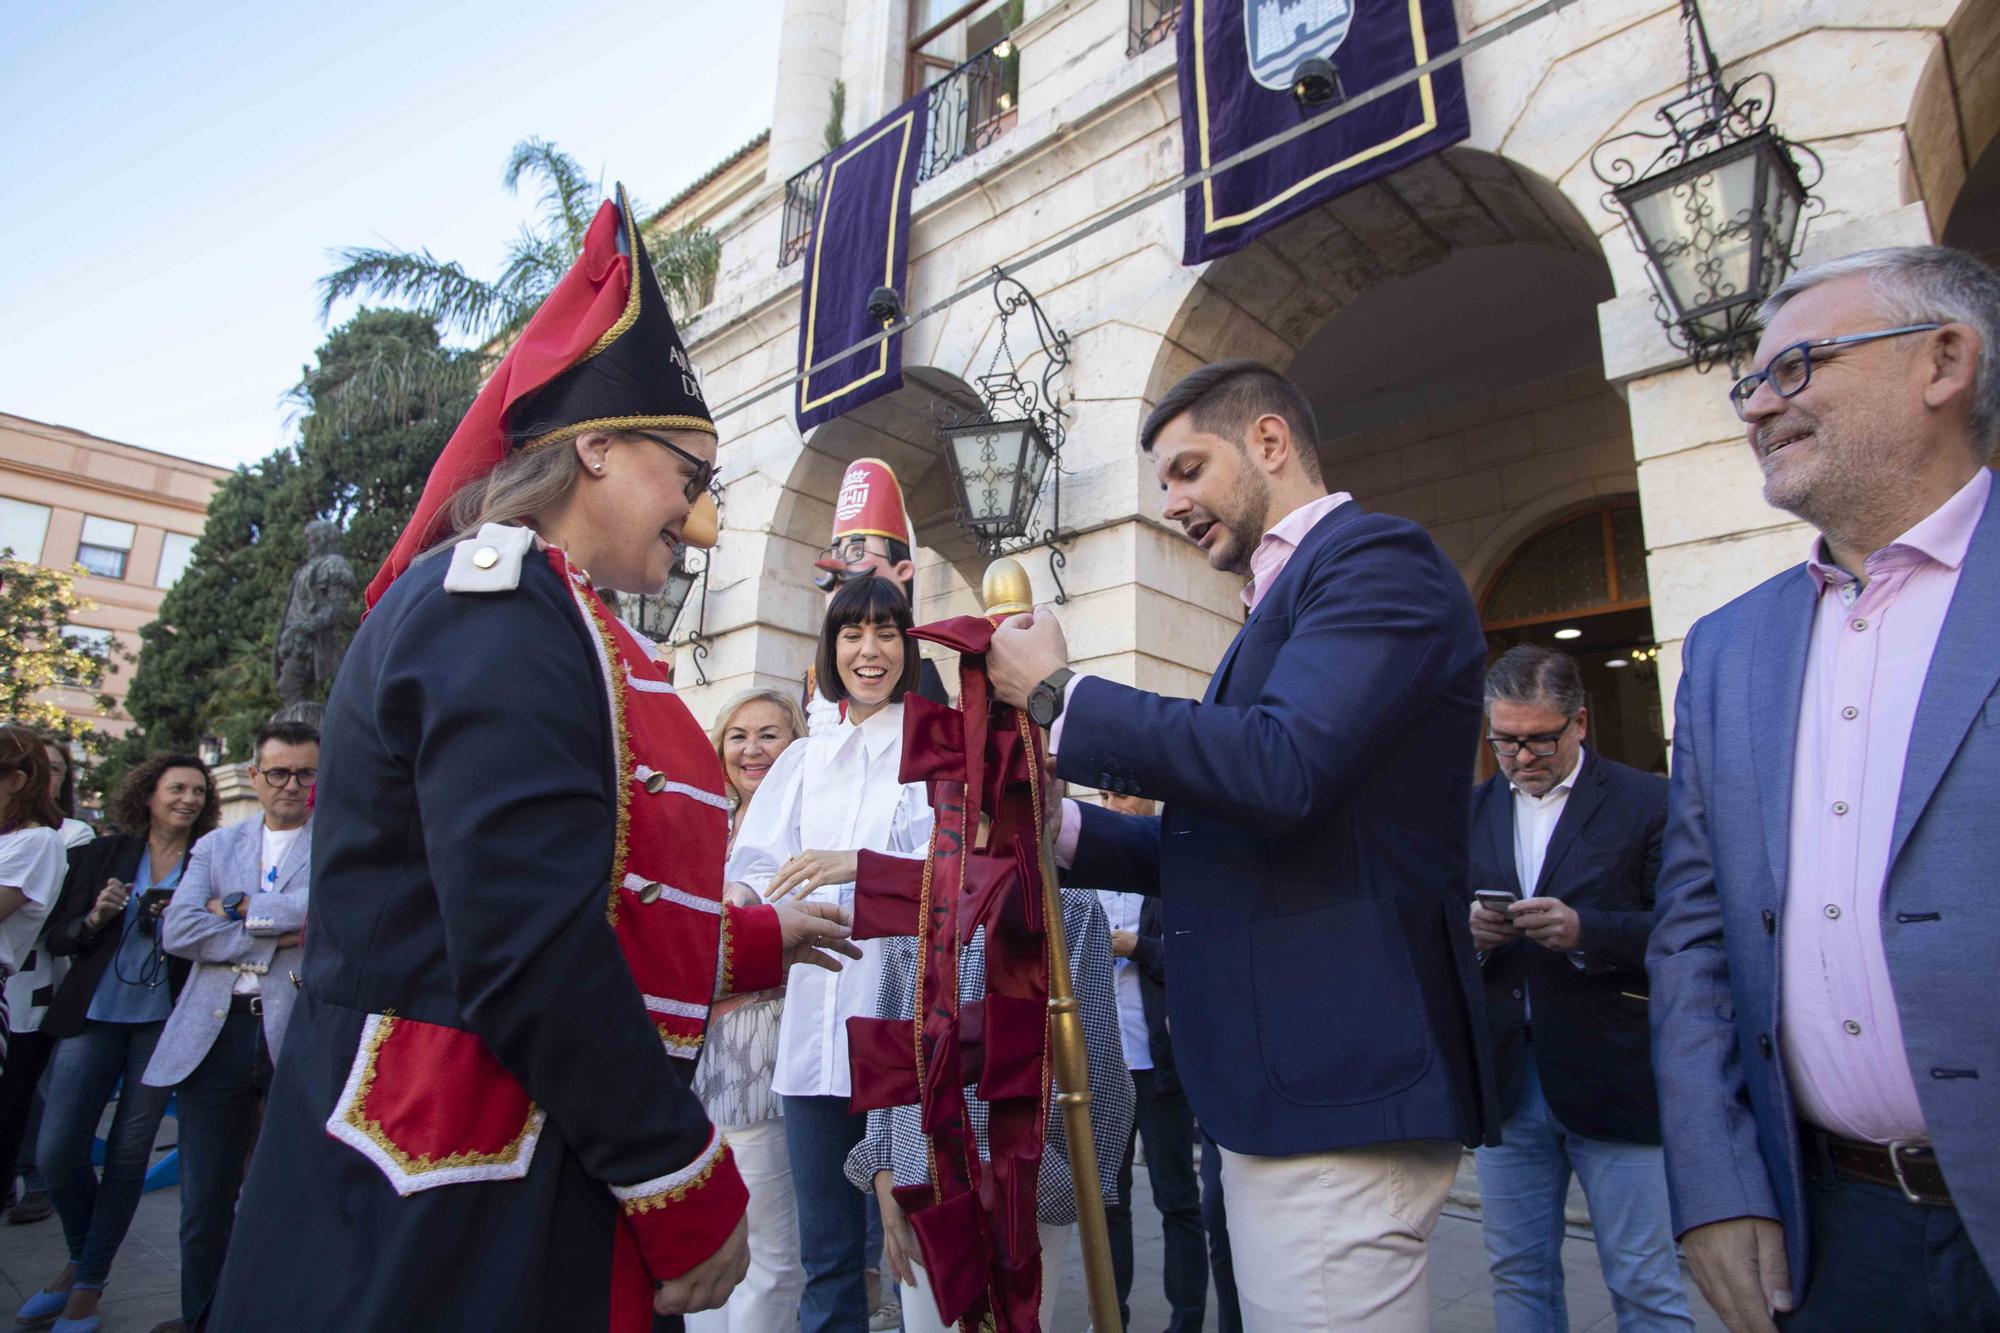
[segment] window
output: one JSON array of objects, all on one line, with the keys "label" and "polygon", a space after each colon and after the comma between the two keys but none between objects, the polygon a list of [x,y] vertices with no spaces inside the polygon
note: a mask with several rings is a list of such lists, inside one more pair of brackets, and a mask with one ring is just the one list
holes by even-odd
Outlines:
[{"label": "window", "polygon": [[0,497],[0,550],[11,550],[13,559],[30,564],[40,563],[51,511],[47,506]]},{"label": "window", "polygon": [[168,531],[164,536],[155,584],[159,588],[171,588],[179,581],[191,561],[197,537]]},{"label": "window", "polygon": [[909,95],[928,88],[926,149],[917,179],[929,180],[953,164],[985,146],[1016,123],[1019,88],[1019,54],[1010,35],[1021,20],[1022,0],[976,0],[972,3],[955,3],[951,0],[911,0],[905,86]]},{"label": "window", "polygon": [[75,561],[92,574],[111,579],[123,580],[136,530],[133,524],[87,515],[83,521],[81,538]]},{"label": "window", "polygon": [[[111,656],[114,640],[113,630],[72,624],[63,626],[61,633],[69,645],[86,653],[105,663],[107,672],[111,669]],[[63,684],[78,684],[77,679],[64,675]]]}]

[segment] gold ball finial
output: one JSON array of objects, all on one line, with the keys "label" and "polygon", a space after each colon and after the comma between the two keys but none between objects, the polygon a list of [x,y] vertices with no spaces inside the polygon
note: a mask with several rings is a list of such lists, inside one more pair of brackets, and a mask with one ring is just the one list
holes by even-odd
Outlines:
[{"label": "gold ball finial", "polygon": [[982,599],[988,616],[1007,616],[1033,611],[1032,585],[1023,566],[1012,558],[1001,558],[989,565],[982,582]]}]

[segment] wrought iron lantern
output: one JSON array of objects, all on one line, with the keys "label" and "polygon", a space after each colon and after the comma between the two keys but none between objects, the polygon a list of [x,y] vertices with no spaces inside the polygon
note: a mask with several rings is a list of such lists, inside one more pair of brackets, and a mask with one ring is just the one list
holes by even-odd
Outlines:
[{"label": "wrought iron lantern", "polygon": [[[1055,378],[1069,365],[1068,334],[1054,328],[1034,297],[1021,283],[996,269],[994,292],[1000,318],[998,343],[988,372],[977,380],[978,404],[946,398],[934,399],[933,409],[953,486],[959,524],[972,536],[979,551],[986,556],[1013,554],[1035,545],[1048,545],[1060,603],[1068,601],[1058,573],[1066,561],[1060,546],[1072,535],[1061,527],[1061,451],[1065,436],[1064,413],[1055,395]],[[1046,360],[1037,381],[1023,381],[1009,341],[1009,320],[1026,311]],[[1045,482],[1051,491],[1048,524],[1036,532],[1035,522]]]},{"label": "wrought iron lantern", "polygon": [[1776,83],[1762,72],[1726,85],[1696,0],[1681,0],[1687,57],[1686,91],[1657,109],[1664,130],[1631,132],[1601,143],[1592,156],[1592,171],[1609,189],[1603,204],[1625,219],[1653,283],[1656,311],[1670,339],[1702,372],[1719,363],[1737,364],[1755,345],[1757,309],[1789,272],[1803,242],[1807,222],[1823,205],[1811,192],[1823,175],[1823,162],[1811,149],[1789,142],[1772,124]]}]

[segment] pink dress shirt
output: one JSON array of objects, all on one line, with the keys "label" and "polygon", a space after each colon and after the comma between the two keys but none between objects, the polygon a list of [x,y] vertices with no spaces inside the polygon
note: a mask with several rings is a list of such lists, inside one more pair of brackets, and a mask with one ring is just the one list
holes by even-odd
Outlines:
[{"label": "pink dress shirt", "polygon": [[[1244,604],[1252,613],[1274,584],[1306,535],[1328,513],[1353,499],[1350,492],[1334,492],[1296,508],[1268,530],[1250,555],[1251,578],[1241,593]],[[1055,851],[1058,862],[1065,867],[1071,863],[1080,833],[1080,816],[1073,800],[1065,800]],[[1075,688],[1084,677],[1078,675],[1064,687],[1064,709],[1049,732],[1049,754],[1059,753],[1062,729]]]},{"label": "pink dress shirt", "polygon": [[1904,1047],[1880,925],[1890,846],[1912,726],[1922,689],[1971,538],[1989,499],[1992,475],[1983,467],[1956,495],[1894,542],[1865,558],[1866,587],[1828,560],[1818,540],[1807,568],[1820,591],[1807,656],[1794,759],[1786,888],[1782,922],[1780,1038],[1785,1065],[1802,1119],[1838,1135],[1865,1141],[1926,1140],[1928,1135]]}]

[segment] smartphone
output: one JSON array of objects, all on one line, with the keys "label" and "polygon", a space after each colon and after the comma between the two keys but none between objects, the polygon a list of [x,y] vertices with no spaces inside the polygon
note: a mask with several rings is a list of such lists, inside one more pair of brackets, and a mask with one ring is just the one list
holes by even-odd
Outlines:
[{"label": "smartphone", "polygon": [[163,912],[172,899],[174,890],[170,888],[152,888],[142,893],[140,903],[140,913],[142,917],[152,918]]},{"label": "smartphone", "polygon": [[1506,915],[1511,904],[1518,900],[1515,895],[1505,890],[1476,890],[1473,895],[1476,902],[1492,911]]}]

